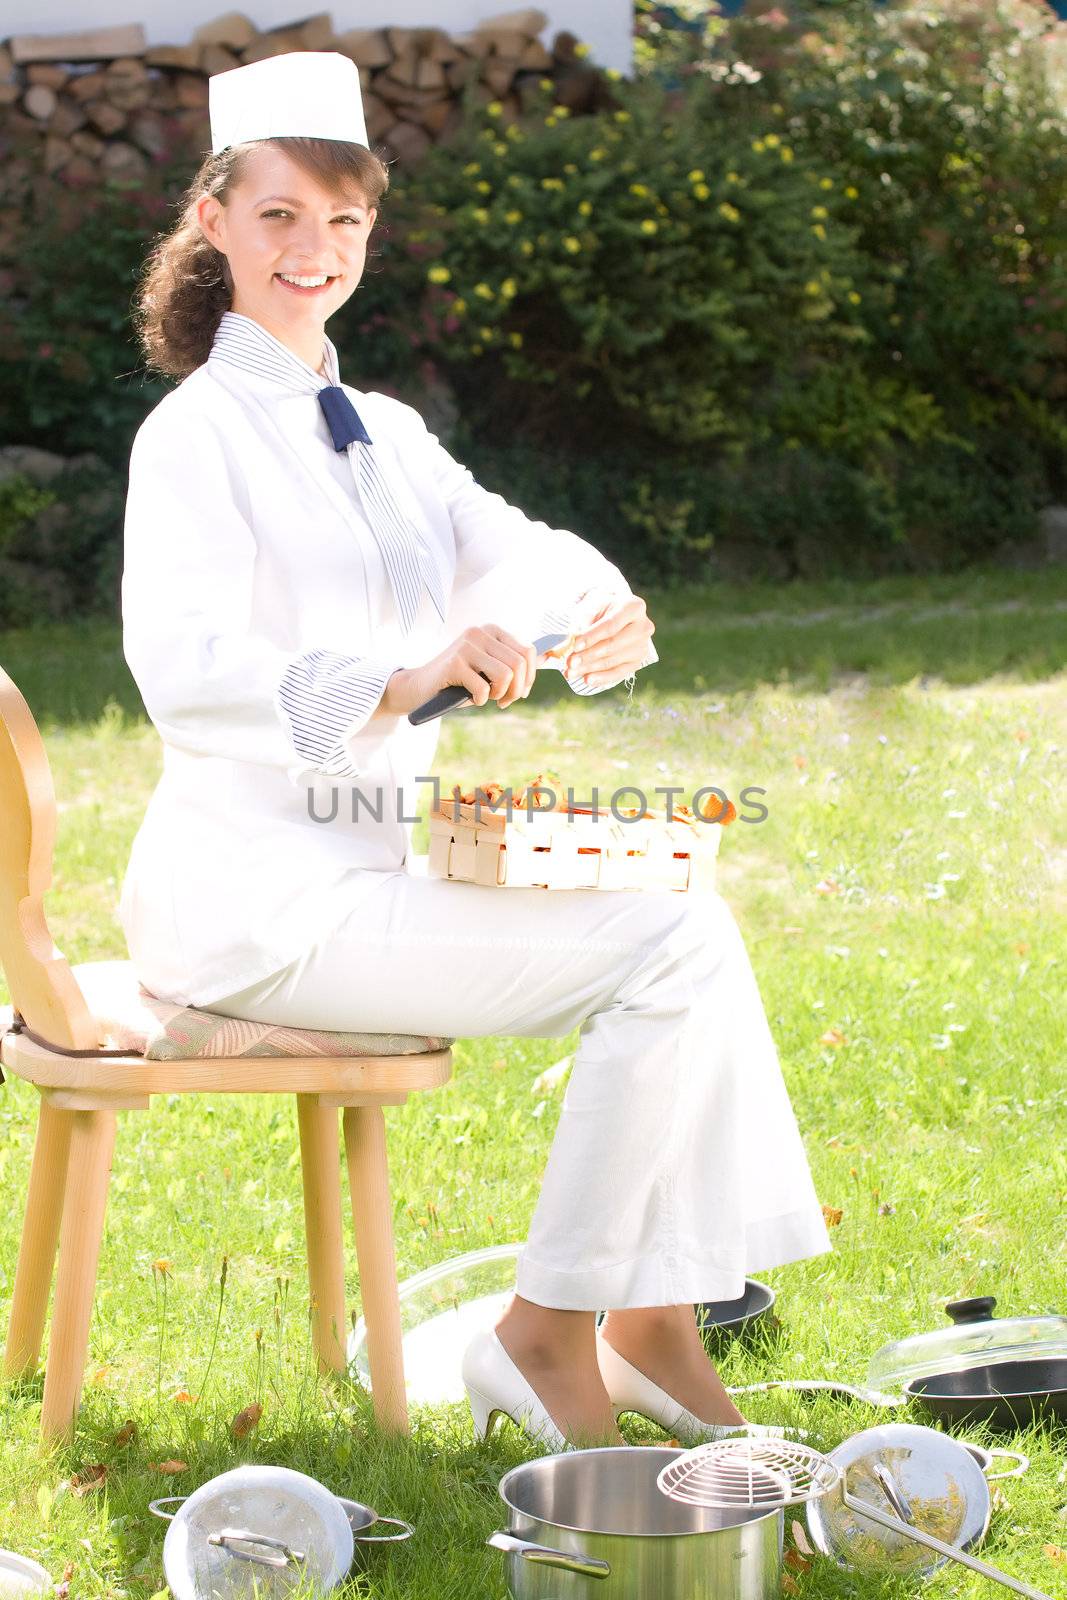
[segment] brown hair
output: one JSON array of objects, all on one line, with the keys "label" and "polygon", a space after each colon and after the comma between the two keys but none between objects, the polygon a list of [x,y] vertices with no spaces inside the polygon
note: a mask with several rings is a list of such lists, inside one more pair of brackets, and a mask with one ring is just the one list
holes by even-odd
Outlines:
[{"label": "brown hair", "polygon": [[269,140],[251,141],[205,156],[196,174],[178,203],[179,218],[173,229],[154,243],[143,267],[131,314],[147,368],[180,380],[206,361],[222,316],[232,305],[233,281],[226,256],[214,247],[202,232],[195,207],[204,194],[215,196],[224,205],[243,175],[246,154],[263,143],[275,144],[322,187],[332,190],[353,187],[362,193],[368,209],[376,208],[389,186],[388,168],[380,158],[361,144],[300,136],[280,136]]}]

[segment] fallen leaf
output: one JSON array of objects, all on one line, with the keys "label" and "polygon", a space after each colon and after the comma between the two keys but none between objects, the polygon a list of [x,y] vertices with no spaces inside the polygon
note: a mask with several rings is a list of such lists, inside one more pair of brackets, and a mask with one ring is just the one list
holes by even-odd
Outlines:
[{"label": "fallen leaf", "polygon": [[169,1459],[159,1463],[149,1463],[149,1469],[167,1476],[174,1476],[188,1470],[188,1464],[178,1459]]},{"label": "fallen leaf", "polygon": [[798,1550],[791,1548],[785,1552],[784,1563],[786,1567],[795,1572],[804,1572],[810,1569],[811,1561]]},{"label": "fallen leaf", "polygon": [[241,1410],[234,1418],[230,1425],[230,1430],[235,1438],[242,1439],[252,1432],[261,1419],[263,1408],[260,1403],[253,1403]]},{"label": "fallen leaf", "polygon": [[119,1447],[124,1447],[130,1444],[137,1436],[137,1426],[134,1420],[128,1419],[116,1433],[114,1437],[114,1444]]},{"label": "fallen leaf", "polygon": [[80,1470],[69,1479],[69,1486],[72,1493],[79,1498],[103,1485],[107,1476],[107,1467],[101,1462]]},{"label": "fallen leaf", "polygon": [[811,1557],[815,1553],[811,1546],[803,1523],[794,1518],[791,1522],[791,1531],[795,1546],[804,1556]]},{"label": "fallen leaf", "polygon": [[1050,1544],[1046,1544],[1042,1547],[1045,1555],[1056,1562],[1067,1563],[1067,1549],[1058,1545]]},{"label": "fallen leaf", "polygon": [[825,878],[815,885],[814,892],[818,894],[831,895],[836,894],[840,892],[840,886],[836,881],[831,878]]},{"label": "fallen leaf", "polygon": [[184,1388],[178,1390],[173,1397],[174,1403],[189,1404],[195,1404],[198,1398]]},{"label": "fallen leaf", "polygon": [[106,1384],[115,1373],[115,1367],[108,1365],[104,1365],[97,1368],[94,1372],[90,1380],[93,1385],[101,1385]]},{"label": "fallen leaf", "polygon": [[843,1210],[840,1208],[834,1208],[823,1204],[822,1211],[827,1227],[836,1227],[842,1222],[843,1216]]},{"label": "fallen leaf", "polygon": [[835,1027],[829,1029],[820,1036],[819,1043],[823,1045],[837,1047],[848,1043],[848,1037],[839,1029]]},{"label": "fallen leaf", "polygon": [[781,1591],[786,1594],[793,1596],[800,1595],[800,1589],[796,1581],[788,1571],[782,1573],[780,1584]]}]

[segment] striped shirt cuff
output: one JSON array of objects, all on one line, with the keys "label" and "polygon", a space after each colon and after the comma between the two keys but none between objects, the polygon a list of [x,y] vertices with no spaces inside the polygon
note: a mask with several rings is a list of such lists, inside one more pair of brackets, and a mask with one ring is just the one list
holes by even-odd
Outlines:
[{"label": "striped shirt cuff", "polygon": [[[534,637],[539,637],[551,633],[571,634],[575,629],[577,612],[575,608],[552,608],[544,611]],[[570,678],[564,673],[565,680],[574,692],[581,695],[592,695],[614,687],[630,674],[622,674],[612,682],[591,683],[580,674]],[[658,662],[659,657],[650,639],[645,659],[639,665],[638,670]],[[543,664],[555,668],[563,674],[563,663],[556,658]]]},{"label": "striped shirt cuff", "polygon": [[380,704],[389,679],[401,664],[363,657],[352,657],[328,650],[318,649],[307,652],[289,663],[278,689],[275,703],[295,750],[315,769],[329,776],[359,776],[344,742],[362,730]]}]

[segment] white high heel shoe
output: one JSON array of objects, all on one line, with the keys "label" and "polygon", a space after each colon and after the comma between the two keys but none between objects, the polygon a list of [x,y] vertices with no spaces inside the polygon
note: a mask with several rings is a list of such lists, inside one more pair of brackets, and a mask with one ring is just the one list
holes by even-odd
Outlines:
[{"label": "white high heel shoe", "polygon": [[598,1330],[596,1336],[596,1347],[602,1378],[617,1419],[624,1412],[631,1412],[645,1417],[679,1440],[694,1445],[735,1436],[760,1438],[807,1437],[804,1431],[747,1422],[739,1424],[712,1424],[702,1421],[623,1357],[606,1340]]},{"label": "white high heel shoe", "polygon": [[498,1417],[506,1415],[538,1442],[543,1442],[557,1453],[573,1448],[554,1422],[530,1384],[512,1360],[493,1329],[480,1331],[466,1347],[462,1362],[462,1376],[473,1418],[476,1438],[488,1438]]}]

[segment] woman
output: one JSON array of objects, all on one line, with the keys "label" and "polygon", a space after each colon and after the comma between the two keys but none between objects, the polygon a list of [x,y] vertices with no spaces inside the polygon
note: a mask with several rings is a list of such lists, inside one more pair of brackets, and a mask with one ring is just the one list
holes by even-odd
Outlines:
[{"label": "woman", "polygon": [[125,655],[165,747],[164,770],[132,849],[120,911],[138,977],[157,995],[240,1017],[307,1027],[458,1036],[581,1036],[509,1310],[467,1349],[463,1374],[479,1434],[504,1412],[557,1450],[583,1440],[622,1443],[615,1419],[626,1408],[702,1439],[745,1425],[702,1348],[692,1304],[741,1295],[745,1273],[822,1253],[830,1245],[747,954],[731,912],[718,894],[497,890],[419,876],[409,846],[419,783],[431,782],[440,719],[414,726],[406,715],[446,684],[464,684],[476,705],[506,709],[529,694],[539,664],[532,641],[554,629],[581,635],[561,668],[575,692],[595,694],[656,661],[650,618],[618,569],[582,538],[535,521],[478,485],[399,400],[343,385],[325,323],[357,290],[388,170],[368,149],[356,67],[332,52],[272,58],[211,78],[212,147],[185,196],[177,226],[154,245],[137,298],[137,326],[148,366],[181,380],[142,423],[131,452],[122,593]]}]

